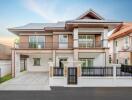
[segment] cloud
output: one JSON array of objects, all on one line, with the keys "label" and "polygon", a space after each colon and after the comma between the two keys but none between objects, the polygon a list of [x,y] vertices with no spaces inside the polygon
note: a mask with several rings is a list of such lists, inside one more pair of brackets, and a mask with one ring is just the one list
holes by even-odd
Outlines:
[{"label": "cloud", "polygon": [[[37,14],[46,20],[46,21],[51,22],[55,22],[59,21],[68,20],[75,17],[77,15],[77,11],[76,13],[75,9],[78,10],[76,5],[71,5],[73,6],[67,5],[61,5],[62,1],[63,0],[25,0],[24,4],[26,5],[26,8],[29,8],[27,9]],[[75,13],[70,13],[73,12]]]},{"label": "cloud", "polygon": [[25,0],[26,7],[33,12],[37,14],[42,17],[49,22],[55,22],[59,19],[59,15],[58,17],[56,16],[57,2],[53,2],[52,0]]},{"label": "cloud", "polygon": [[[25,3],[27,8],[32,11],[39,15],[48,21],[55,21],[51,19],[50,18],[45,12],[49,12],[48,11],[48,7],[47,9],[42,9],[41,7],[36,0],[26,0]],[[45,5],[47,2],[48,1],[44,0],[45,2],[44,6],[42,7],[45,7]],[[46,10],[47,10],[47,11],[46,11]]]}]

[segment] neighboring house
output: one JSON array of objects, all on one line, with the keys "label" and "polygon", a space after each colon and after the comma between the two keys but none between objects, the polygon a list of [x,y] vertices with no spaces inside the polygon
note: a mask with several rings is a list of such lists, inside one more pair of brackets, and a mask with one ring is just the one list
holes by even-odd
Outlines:
[{"label": "neighboring house", "polygon": [[3,63],[8,61],[11,60],[11,47],[3,44],[0,44],[0,62],[4,62]]},{"label": "neighboring house", "polygon": [[132,65],[132,23],[122,23],[124,24],[119,24],[121,25],[117,26],[113,33],[109,38],[110,51],[110,55],[112,60],[112,63],[116,63],[119,64],[117,63],[123,64]]},{"label": "neighboring house", "polygon": [[[73,20],[65,21],[67,22],[47,23],[31,23],[23,26],[11,28],[9,28],[9,31],[17,35],[20,39],[20,43],[15,46],[12,51],[12,74],[14,77],[20,74],[20,70],[21,68],[20,64],[23,59],[24,63],[25,69],[26,70],[30,72],[51,72],[51,76],[53,75],[52,71],[56,70],[54,69],[50,69],[48,61],[49,62],[53,62],[53,67],[62,69],[66,76],[71,71],[66,69],[65,70],[65,66],[62,61],[66,61],[71,63],[67,66],[74,67],[79,67],[73,63],[78,61],[82,61],[81,67],[105,67],[109,66],[109,58],[108,37],[108,32],[110,31],[118,25],[122,23],[120,22],[107,20],[102,17],[94,11],[90,10]],[[78,72],[76,73],[79,73],[79,69]]]},{"label": "neighboring house", "polygon": [[6,45],[4,44],[0,44],[0,77],[7,75],[7,74],[11,74],[11,46]]}]

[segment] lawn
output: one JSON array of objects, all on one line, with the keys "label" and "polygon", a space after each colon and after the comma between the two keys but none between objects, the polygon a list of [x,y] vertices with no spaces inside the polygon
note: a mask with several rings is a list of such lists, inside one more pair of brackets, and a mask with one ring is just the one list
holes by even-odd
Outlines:
[{"label": "lawn", "polygon": [[11,79],[12,78],[11,74],[5,76],[1,78],[0,79],[0,83],[4,82]]}]

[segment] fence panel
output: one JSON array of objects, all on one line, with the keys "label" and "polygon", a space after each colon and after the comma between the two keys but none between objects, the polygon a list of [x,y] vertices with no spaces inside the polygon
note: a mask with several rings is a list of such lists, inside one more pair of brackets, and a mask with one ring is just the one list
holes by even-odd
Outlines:
[{"label": "fence panel", "polygon": [[63,72],[64,68],[58,67],[53,67],[53,76],[64,76],[64,70]]},{"label": "fence panel", "polygon": [[113,67],[82,67],[82,76],[113,76]]}]

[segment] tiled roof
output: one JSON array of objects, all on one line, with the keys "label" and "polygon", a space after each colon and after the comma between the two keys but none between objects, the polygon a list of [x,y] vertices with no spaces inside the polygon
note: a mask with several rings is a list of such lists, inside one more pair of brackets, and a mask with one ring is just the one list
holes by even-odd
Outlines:
[{"label": "tiled roof", "polygon": [[111,40],[122,37],[123,36],[127,35],[132,32],[132,23],[122,23],[124,24],[120,24],[118,27],[117,26],[115,30],[109,38],[109,40]]},{"label": "tiled roof", "polygon": [[15,30],[20,29],[44,29],[46,27],[65,27],[65,22],[59,22],[55,23],[30,23],[23,26],[11,28],[9,29],[17,29]]}]

